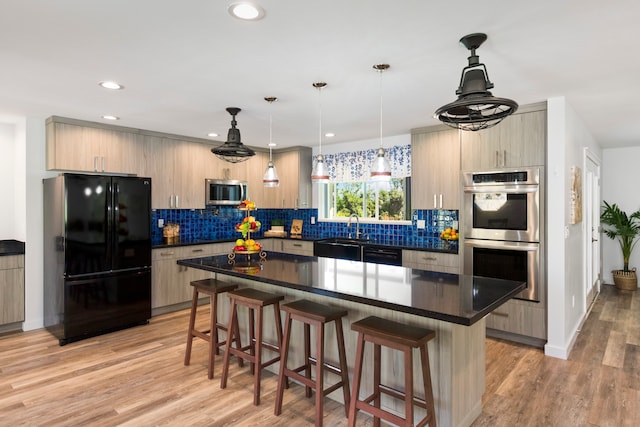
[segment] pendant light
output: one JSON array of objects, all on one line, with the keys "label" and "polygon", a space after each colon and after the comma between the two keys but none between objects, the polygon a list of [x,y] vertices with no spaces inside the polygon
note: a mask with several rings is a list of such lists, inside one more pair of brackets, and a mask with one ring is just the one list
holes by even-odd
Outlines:
[{"label": "pendant light", "polygon": [[380,146],[376,152],[376,156],[370,168],[370,178],[372,181],[387,182],[391,180],[391,166],[385,155],[385,151],[383,147],[382,120],[383,116],[382,99],[382,75],[384,71],[391,67],[389,64],[377,64],[372,67],[380,74],[379,88],[380,94]]},{"label": "pendant light", "polygon": [[449,126],[466,131],[475,131],[488,128],[497,125],[506,117],[514,113],[518,109],[518,104],[510,99],[494,97],[488,90],[494,87],[488,77],[488,73],[485,65],[479,62],[479,58],[476,54],[476,49],[487,39],[487,35],[482,33],[474,33],[461,38],[460,42],[472,53],[468,58],[468,65],[463,69],[458,89],[456,90],[457,100],[438,109],[435,113],[435,117]]},{"label": "pendant light", "polygon": [[[263,176],[263,183],[264,187],[278,187],[280,183],[278,175],[274,164],[272,158],[272,147],[276,145],[272,141],[272,115],[270,111],[269,124],[269,162],[266,170]],[[265,97],[264,99],[272,105],[274,101],[278,101],[276,97]]]},{"label": "pendant light", "polygon": [[236,116],[242,109],[234,107],[230,107],[225,110],[232,115],[231,127],[228,132],[227,141],[222,145],[211,149],[211,152],[221,159],[231,163],[236,163],[244,161],[255,155],[255,151],[241,143],[240,132],[236,127],[237,123]]},{"label": "pendant light", "polygon": [[318,91],[319,119],[319,149],[318,154],[315,159],[315,163],[313,166],[311,177],[313,183],[325,183],[329,182],[329,177],[328,172],[324,163],[324,158],[322,154],[322,115],[321,94],[322,90],[327,84],[323,82],[312,83],[313,85]]}]

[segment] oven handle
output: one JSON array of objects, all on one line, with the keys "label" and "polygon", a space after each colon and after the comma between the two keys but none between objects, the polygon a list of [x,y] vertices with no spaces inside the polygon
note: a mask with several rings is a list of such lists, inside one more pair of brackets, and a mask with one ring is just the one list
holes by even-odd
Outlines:
[{"label": "oven handle", "polygon": [[539,191],[539,185],[521,185],[519,186],[464,186],[464,193],[501,193],[516,194],[521,193],[534,193]]},{"label": "oven handle", "polygon": [[494,249],[503,249],[525,251],[535,251],[539,250],[539,243],[533,242],[519,242],[507,241],[487,240],[469,239],[464,240],[464,245],[467,246]]}]

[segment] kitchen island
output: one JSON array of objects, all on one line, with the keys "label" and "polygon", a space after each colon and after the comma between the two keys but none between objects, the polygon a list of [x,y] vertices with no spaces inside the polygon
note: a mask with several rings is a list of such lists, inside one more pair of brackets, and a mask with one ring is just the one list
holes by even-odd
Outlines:
[{"label": "kitchen island", "polygon": [[[270,252],[262,262],[255,254],[249,261],[246,255],[239,255],[232,261],[225,255],[178,260],[179,265],[210,271],[223,280],[238,282],[260,290],[284,294],[287,301],[304,298],[345,308],[349,311],[345,326],[345,340],[348,364],[353,368],[356,334],[350,331],[350,323],[372,315],[403,323],[429,328],[436,331],[436,338],[429,343],[430,361],[438,426],[469,426],[481,411],[482,396],[485,386],[485,316],[525,288],[526,283],[461,275],[432,272],[401,267],[328,258],[312,257]],[[383,383],[400,388],[404,372],[402,356],[390,350],[383,352]],[[421,395],[419,361],[414,361],[416,392]],[[382,402],[388,409],[403,412],[402,405],[390,399]],[[301,361],[300,354],[292,353],[292,366]],[[328,350],[327,360],[336,360],[337,355]],[[292,342],[301,342],[302,331],[298,331],[299,337],[293,336]],[[334,393],[329,397],[341,401],[341,393]],[[370,393],[369,385],[365,380],[363,394]],[[372,374],[365,369],[362,377],[367,378]],[[334,339],[328,330],[327,343]],[[365,365],[370,369],[372,363],[365,361]],[[416,418],[423,415],[417,410]],[[228,306],[221,311],[228,313]]]}]

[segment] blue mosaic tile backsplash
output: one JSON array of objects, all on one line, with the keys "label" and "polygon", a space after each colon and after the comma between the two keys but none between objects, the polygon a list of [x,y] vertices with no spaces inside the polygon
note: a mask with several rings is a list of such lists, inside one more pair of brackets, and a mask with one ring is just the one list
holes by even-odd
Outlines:
[{"label": "blue mosaic tile backsplash", "polygon": [[[233,207],[214,209],[160,209],[152,211],[152,241],[155,246],[163,241],[162,228],[156,227],[160,218],[166,223],[174,223],[179,225],[181,239],[190,241],[205,240],[231,240],[241,236],[235,230],[235,224],[242,221],[245,213]],[[445,228],[454,226],[459,220],[459,210],[413,210],[411,225],[399,224],[360,224],[360,231],[371,240],[377,243],[431,249],[445,249],[446,243],[439,239],[439,235]],[[355,227],[349,229],[344,222],[317,222],[318,209],[259,209],[251,213],[262,225],[261,230],[253,235],[256,239],[263,237],[264,231],[269,230],[273,219],[283,219],[285,230],[290,230],[293,219],[303,219],[303,237],[309,239],[332,237],[348,237],[350,232],[355,233]],[[418,220],[425,220],[425,229],[417,229]],[[457,242],[451,242],[450,250],[457,251]],[[315,224],[311,225],[311,216],[316,218]]]}]

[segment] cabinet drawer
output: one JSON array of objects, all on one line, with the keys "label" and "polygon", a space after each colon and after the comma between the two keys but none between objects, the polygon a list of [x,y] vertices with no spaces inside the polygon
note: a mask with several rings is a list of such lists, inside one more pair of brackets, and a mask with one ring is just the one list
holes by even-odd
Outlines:
[{"label": "cabinet drawer", "polygon": [[0,270],[20,268],[24,268],[24,255],[11,255],[7,256],[0,256]]},{"label": "cabinet drawer", "polygon": [[282,252],[287,253],[312,256],[313,254],[313,242],[304,241],[288,240],[282,240]]},{"label": "cabinet drawer", "polygon": [[459,256],[456,254],[450,254],[433,252],[410,250],[403,250],[403,267],[420,269],[457,274],[459,273]]},{"label": "cabinet drawer", "polygon": [[532,306],[527,303],[515,300],[511,300],[506,303],[487,316],[486,321],[487,328],[489,328],[535,338],[546,339],[546,317],[545,310],[541,307]]}]

